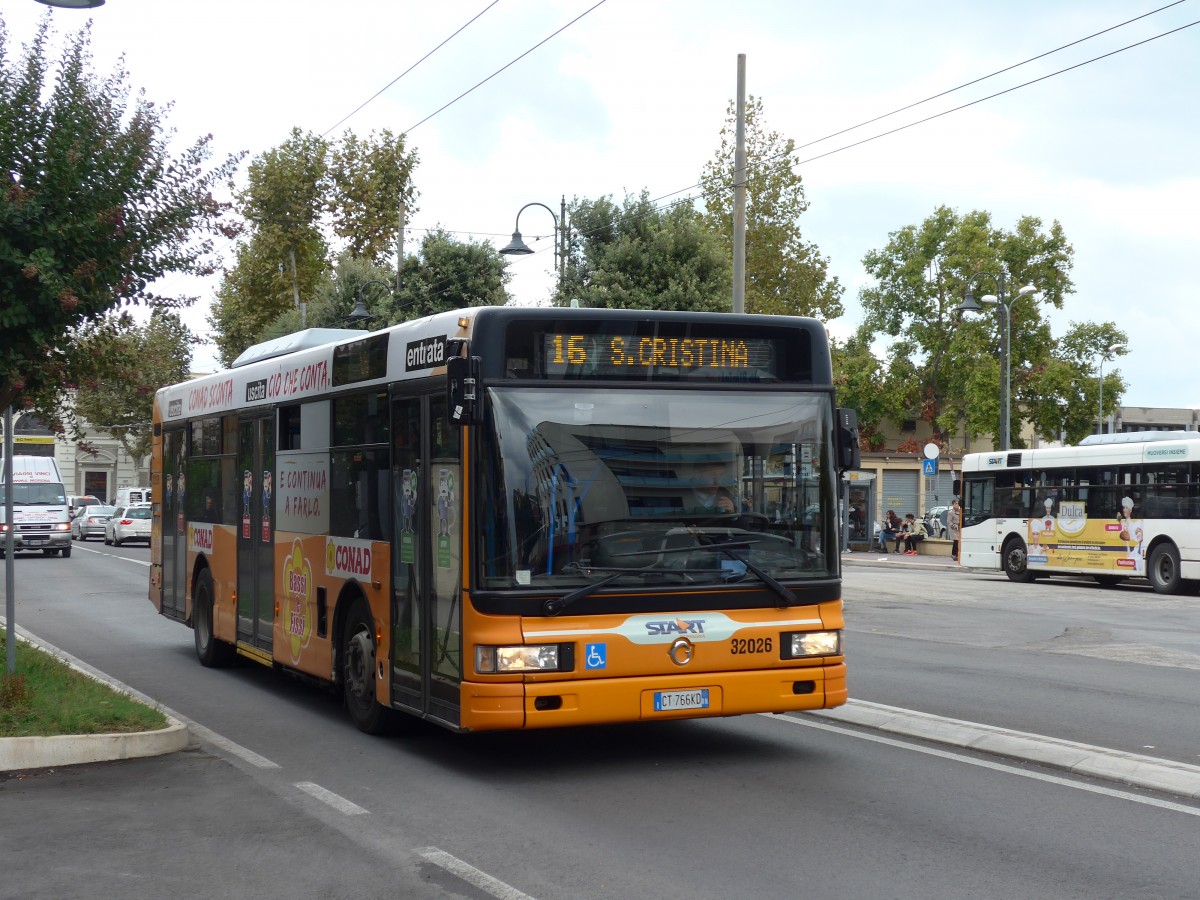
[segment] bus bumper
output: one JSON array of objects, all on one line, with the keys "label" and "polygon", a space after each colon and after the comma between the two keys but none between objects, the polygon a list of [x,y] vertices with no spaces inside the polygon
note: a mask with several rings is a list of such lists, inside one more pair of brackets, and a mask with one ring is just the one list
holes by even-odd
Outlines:
[{"label": "bus bumper", "polygon": [[[462,729],[472,731],[560,727],[664,719],[716,717],[768,712],[802,711],[835,707],[846,703],[846,666],[842,662],[819,666],[752,671],[528,683],[462,683]],[[664,712],[655,711],[655,694],[665,691],[707,689],[708,707]]]}]

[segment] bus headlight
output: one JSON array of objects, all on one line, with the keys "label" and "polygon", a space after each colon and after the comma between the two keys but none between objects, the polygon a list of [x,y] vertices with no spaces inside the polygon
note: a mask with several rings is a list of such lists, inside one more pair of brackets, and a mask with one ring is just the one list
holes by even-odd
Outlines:
[{"label": "bus headlight", "polygon": [[842,655],[842,631],[834,631],[802,632],[784,633],[782,645],[786,653],[785,658],[795,659],[812,657]]},{"label": "bus headlight", "polygon": [[572,655],[569,651],[571,645],[549,644],[545,645],[493,646],[476,645],[475,650],[475,664],[476,672],[486,674],[497,674],[544,671],[560,671],[573,669]]}]

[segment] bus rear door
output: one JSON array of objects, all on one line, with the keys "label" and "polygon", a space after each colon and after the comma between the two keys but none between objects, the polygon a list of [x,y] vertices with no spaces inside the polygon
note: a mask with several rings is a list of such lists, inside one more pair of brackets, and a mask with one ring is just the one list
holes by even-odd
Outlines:
[{"label": "bus rear door", "polygon": [[242,506],[237,522],[238,642],[269,653],[271,649],[274,619],[274,480],[275,454],[274,415],[245,417],[239,421],[238,460],[242,491]]}]

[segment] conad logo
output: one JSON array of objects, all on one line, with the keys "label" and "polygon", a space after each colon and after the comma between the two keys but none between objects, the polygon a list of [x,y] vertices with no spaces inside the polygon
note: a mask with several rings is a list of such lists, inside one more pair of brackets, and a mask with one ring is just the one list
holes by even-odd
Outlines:
[{"label": "conad logo", "polygon": [[370,578],[372,571],[373,559],[371,543],[366,541],[342,540],[327,537],[325,560],[325,571],[327,575],[347,577],[352,576]]}]

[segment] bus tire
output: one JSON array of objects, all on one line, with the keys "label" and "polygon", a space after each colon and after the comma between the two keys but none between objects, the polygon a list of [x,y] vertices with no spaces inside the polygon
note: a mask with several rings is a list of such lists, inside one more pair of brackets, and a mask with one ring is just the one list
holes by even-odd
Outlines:
[{"label": "bus tire", "polygon": [[1018,583],[1030,583],[1033,579],[1033,575],[1028,568],[1027,559],[1027,550],[1025,542],[1019,537],[1010,538],[1004,545],[1001,556],[1002,566],[1009,580]]},{"label": "bus tire", "polygon": [[377,661],[373,619],[364,600],[358,599],[353,601],[342,630],[340,651],[343,698],[352,720],[361,731],[370,734],[383,734],[390,732],[396,714],[377,702],[375,691],[375,673]]},{"label": "bus tire", "polygon": [[217,668],[227,667],[234,661],[236,654],[235,648],[230,644],[215,638],[213,623],[214,592],[211,574],[208,569],[204,569],[197,578],[193,593],[193,610],[192,621],[196,653],[201,664],[206,667]]},{"label": "bus tire", "polygon": [[1149,557],[1147,576],[1155,592],[1161,594],[1180,594],[1183,589],[1183,580],[1180,573],[1181,566],[1179,552],[1173,543],[1165,542],[1155,546]]}]

